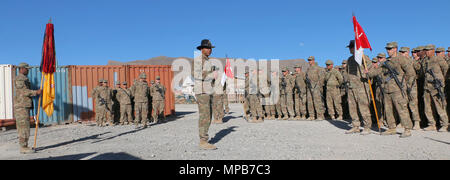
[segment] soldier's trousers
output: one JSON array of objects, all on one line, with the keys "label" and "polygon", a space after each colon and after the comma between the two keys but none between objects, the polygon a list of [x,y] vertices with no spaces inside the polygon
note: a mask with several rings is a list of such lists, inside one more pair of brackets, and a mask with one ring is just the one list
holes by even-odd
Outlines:
[{"label": "soldier's trousers", "polygon": [[164,100],[152,100],[152,107],[153,111],[152,114],[153,120],[154,122],[158,122],[158,116],[164,116],[165,102]]},{"label": "soldier's trousers", "polygon": [[197,99],[199,115],[199,136],[201,140],[207,141],[209,138],[208,131],[211,123],[212,113],[212,96],[207,94],[198,94],[197,96],[196,94]]},{"label": "soldier's trousers", "polygon": [[333,119],[333,116],[342,116],[343,114],[342,106],[341,102],[340,89],[336,87],[327,87],[326,100],[327,110],[328,108],[328,113]]},{"label": "soldier's trousers", "polygon": [[280,98],[281,102],[281,106],[283,114],[283,115],[287,117],[287,116],[294,117],[295,115],[294,107],[293,93],[285,93],[287,94],[282,94]]},{"label": "soldier's trousers", "polygon": [[108,112],[105,105],[100,105],[102,106],[97,106],[95,110],[95,118],[98,125],[100,125],[104,123],[106,123],[107,119]]},{"label": "soldier's trousers", "polygon": [[365,128],[371,128],[372,122],[370,110],[369,105],[369,101],[366,93],[364,87],[360,86],[362,87],[358,88],[349,89],[349,92],[347,93],[349,112],[350,117],[352,120],[352,125],[355,127],[359,127],[361,126],[360,119],[358,114],[361,114],[363,123]]},{"label": "soldier's trousers", "polygon": [[228,114],[229,110],[230,112],[228,98],[228,94],[224,93],[223,96],[223,101],[222,99],[223,103],[224,107],[225,105],[225,110]]},{"label": "soldier's trousers", "polygon": [[442,102],[436,90],[429,90],[425,89],[424,95],[425,113],[426,117],[428,120],[428,125],[431,126],[436,126],[436,122],[434,118],[432,108],[435,108],[436,112],[440,119],[440,122],[441,126],[448,126],[448,118],[445,107],[446,105],[445,100],[443,105]]},{"label": "soldier's trousers", "polygon": [[223,96],[225,95],[221,94],[223,95],[213,95],[212,107],[213,109],[213,115],[215,120],[222,120],[224,116],[224,109]]},{"label": "soldier's trousers", "polygon": [[411,117],[412,121],[416,122],[420,122],[419,107],[418,103],[418,99],[417,86],[414,86],[411,91],[410,95],[408,95],[412,98],[408,100],[408,106],[411,113]]},{"label": "soldier's trousers", "polygon": [[294,107],[297,116],[306,116],[306,94],[294,93],[294,97],[295,109]]},{"label": "soldier's trousers", "polygon": [[396,109],[401,121],[402,126],[407,129],[411,129],[412,127],[407,105],[407,99],[403,97],[400,91],[396,91],[398,92],[386,93],[385,92],[384,99],[385,117],[387,121],[388,127],[389,129],[393,129],[396,128],[396,123],[393,108],[395,108]]},{"label": "soldier's trousers", "polygon": [[148,102],[136,102],[135,105],[135,112],[136,116],[135,120],[135,124],[137,124],[141,123],[145,125],[146,123],[147,125],[148,120],[147,115],[148,117]]},{"label": "soldier's trousers", "polygon": [[122,123],[126,122],[131,123],[133,122],[132,115],[132,108],[131,104],[121,104],[120,107],[120,123]]},{"label": "soldier's trousers", "polygon": [[[315,88],[310,91],[307,91],[307,97],[308,107],[309,117],[314,117],[314,111],[317,115],[317,118],[322,117],[324,116],[324,112],[325,112],[323,103],[322,102],[321,91],[319,88]],[[312,95],[311,93],[312,91]]]},{"label": "soldier's trousers", "polygon": [[278,100],[275,106],[276,113],[278,114],[278,118],[282,117],[283,113],[281,104],[283,95],[280,95]]},{"label": "soldier's trousers", "polygon": [[16,127],[18,132],[19,140],[19,145],[22,147],[26,147],[28,146],[28,142],[30,135],[30,114],[29,116],[30,109],[28,108],[14,108],[14,112],[16,120]]},{"label": "soldier's trousers", "polygon": [[244,97],[243,107],[244,115],[247,115],[248,117],[249,111],[250,109],[248,100],[248,96],[246,97]]},{"label": "soldier's trousers", "polygon": [[248,95],[249,99],[249,102],[250,110],[252,117],[264,117],[264,115],[260,101],[258,95],[255,95],[251,94],[253,95]]}]

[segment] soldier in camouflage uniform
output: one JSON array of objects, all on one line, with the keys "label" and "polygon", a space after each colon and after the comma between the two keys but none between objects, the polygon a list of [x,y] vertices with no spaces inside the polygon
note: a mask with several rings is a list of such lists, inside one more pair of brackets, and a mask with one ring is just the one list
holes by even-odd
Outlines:
[{"label": "soldier in camouflage uniform", "polygon": [[[325,119],[324,115],[325,111],[323,101],[323,94],[322,96],[323,84],[325,71],[324,69],[319,67],[315,62],[315,57],[311,55],[308,59],[310,66],[307,71],[305,78],[306,76],[307,94],[307,104],[309,116],[310,117],[306,120],[323,120]],[[317,114],[316,118],[314,117],[315,113]]]},{"label": "soldier in camouflage uniform", "polygon": [[[370,112],[369,97],[369,88],[367,78],[368,77],[362,73],[364,67],[356,62],[354,54],[355,54],[355,42],[356,41],[352,40],[347,47],[352,55],[352,56],[348,58],[347,63],[346,73],[344,75],[344,82],[347,87],[347,98],[349,109],[350,117],[352,121],[353,128],[346,132],[346,134],[360,133],[360,120],[359,113],[361,116],[361,120],[364,124],[364,129],[361,135],[366,135],[370,134],[370,129],[372,125],[372,120]],[[369,59],[366,55],[365,59]]]},{"label": "soldier in camouflage uniform", "polygon": [[[341,98],[343,113],[343,119],[351,119],[349,114],[348,101],[348,97],[346,89],[347,84],[343,83],[340,88],[341,94]],[[343,60],[342,63],[341,67],[340,65],[339,71],[340,71],[342,76],[345,77],[347,72],[346,70],[347,68],[347,60]]]},{"label": "soldier in camouflage uniform", "polygon": [[160,76],[156,76],[155,84],[150,87],[150,92],[152,99],[152,108],[153,110],[152,115],[154,123],[158,123],[158,117],[161,116],[165,119],[164,113],[165,105],[165,95],[166,89],[160,82]]},{"label": "soldier in camouflage uniform", "polygon": [[449,46],[446,52],[447,52],[446,60],[448,64],[450,64],[449,60],[450,62],[450,48]]},{"label": "soldier in camouflage uniform", "polygon": [[119,122],[120,118],[120,104],[117,99],[116,94],[117,94],[117,90],[119,89],[121,85],[120,86],[120,81],[116,81],[115,83],[115,87],[111,89],[112,95],[111,100],[112,98],[111,119],[113,123],[118,122]]},{"label": "soldier in camouflage uniform", "polygon": [[293,90],[294,92],[295,83],[295,79],[290,73],[289,69],[287,67],[282,70],[283,74],[282,83],[281,89],[282,87],[284,91],[281,95],[281,103],[282,109],[284,116],[283,120],[291,119],[295,119],[294,103],[293,94],[294,96]]},{"label": "soldier in camouflage uniform", "polygon": [[[277,93],[272,97],[274,98],[278,97],[278,101],[275,102],[275,99],[273,99],[271,100],[275,103],[274,108],[271,113],[275,114],[275,111],[278,116],[277,119],[280,120],[282,119],[283,111],[282,113],[281,100],[281,93],[283,92],[282,85],[281,86],[282,79],[279,75],[279,72],[272,72],[272,76],[275,80],[275,78],[279,78],[278,84],[279,82],[278,89],[279,87],[278,92],[275,92],[276,88],[275,88],[276,86],[271,87],[271,93]],[[273,83],[275,82],[271,82],[271,84]]]},{"label": "soldier in camouflage uniform", "polygon": [[419,130],[420,128],[420,119],[418,103],[417,81],[417,72],[420,68],[420,66],[414,59],[409,56],[410,48],[406,47],[401,47],[400,51],[399,51],[401,56],[405,57],[412,65],[414,69],[413,77],[408,77],[414,79],[412,87],[406,87],[406,91],[408,98],[407,97],[409,110],[411,113],[411,119],[414,124],[413,130]]},{"label": "soldier in camouflage uniform", "polygon": [[127,83],[125,80],[122,84],[122,86],[118,88],[116,94],[116,98],[118,101],[120,105],[120,125],[132,124],[133,120],[132,115],[131,93],[130,89],[127,89]]},{"label": "soldier in camouflage uniform", "polygon": [[141,73],[139,77],[140,79],[132,85],[130,89],[131,93],[134,98],[135,108],[134,106],[135,114],[135,124],[136,128],[139,128],[139,123],[143,123],[143,128],[147,128],[148,119],[147,116],[148,116],[149,102],[150,93],[148,85],[145,81],[147,77],[146,73]]},{"label": "soldier in camouflage uniform", "polygon": [[332,119],[336,118],[338,120],[342,120],[343,111],[342,110],[341,100],[339,88],[340,86],[343,82],[343,78],[339,71],[334,68],[333,67],[333,61],[329,60],[326,61],[327,71],[324,80],[327,92],[326,93],[326,103],[328,111],[328,113]]},{"label": "soldier in camouflage uniform", "polygon": [[[225,115],[224,112],[224,101],[223,103],[224,97],[224,86],[222,86],[220,76],[220,78],[215,80],[214,80],[213,84],[215,84],[213,97],[213,101],[212,105],[214,121],[212,122],[215,124],[221,124],[223,123],[223,119]],[[219,69],[215,70],[216,71]]]},{"label": "soldier in camouflage uniform", "polygon": [[306,117],[306,95],[307,91],[305,81],[305,74],[302,70],[302,69],[301,65],[297,65],[294,67],[296,72],[294,75],[295,79],[294,98],[296,116],[297,121],[298,120],[307,118]]},{"label": "soldier in camouflage uniform", "polygon": [[211,56],[213,46],[209,40],[205,39],[201,41],[201,45],[196,48],[202,52],[201,57],[196,57],[194,60],[194,74],[195,84],[194,89],[198,105],[199,115],[199,136],[200,140],[199,147],[204,150],[214,150],[218,148],[208,142],[209,138],[208,131],[211,123],[212,113],[212,100],[213,86],[212,84],[214,79],[217,79],[218,76],[217,71],[213,71],[213,67],[209,59],[210,54]]},{"label": "soldier in camouflage uniform", "polygon": [[244,97],[243,103],[244,119],[246,119],[248,122],[250,118],[249,113],[250,108],[248,100],[248,93],[249,95],[248,88],[249,84],[248,80],[249,76],[249,71],[247,68],[245,71],[245,78]]},{"label": "soldier in camouflage uniform", "polygon": [[21,63],[18,65],[19,69],[19,73],[15,79],[15,88],[16,90],[14,98],[14,116],[16,120],[16,126],[18,134],[19,140],[20,149],[20,153],[25,154],[34,153],[35,151],[28,147],[28,142],[30,134],[30,111],[33,105],[32,102],[32,97],[37,96],[42,94],[42,90],[30,90],[30,82],[27,77],[28,73],[29,65],[25,63]]},{"label": "soldier in camouflage uniform", "polygon": [[440,119],[440,123],[441,127],[438,132],[448,132],[448,117],[446,111],[446,103],[444,93],[444,85],[446,74],[448,69],[448,65],[442,57],[435,56],[435,45],[427,45],[425,49],[427,57],[425,59],[424,70],[423,70],[425,77],[424,95],[425,107],[425,113],[428,120],[428,127],[423,130],[428,131],[436,131],[436,122],[433,116],[432,106],[435,107],[435,110]]},{"label": "soldier in camouflage uniform", "polygon": [[388,125],[388,130],[382,133],[382,135],[393,135],[397,134],[396,128],[396,124],[394,115],[393,111],[394,107],[399,115],[400,119],[402,125],[405,129],[400,138],[410,137],[411,133],[412,125],[408,110],[407,103],[407,96],[405,93],[403,82],[406,82],[406,87],[412,87],[412,84],[415,82],[414,69],[411,64],[410,60],[409,60],[403,56],[398,55],[398,46],[396,42],[392,42],[387,44],[386,49],[390,57],[383,63],[381,64],[381,68],[378,68],[377,71],[371,72],[382,77],[383,81],[384,99],[384,107],[385,115]]},{"label": "soldier in camouflage uniform", "polygon": [[[250,110],[252,118],[249,122],[252,123],[259,123],[263,122],[263,119],[264,115],[260,101],[258,85],[260,83],[256,82],[251,82],[249,77],[246,77],[246,92],[248,92],[247,96]],[[258,76],[257,70],[255,70],[252,73],[256,79],[257,75]],[[259,79],[255,80],[258,81],[258,80]]]},{"label": "soldier in camouflage uniform", "polygon": [[111,121],[111,115],[112,101],[111,96],[112,98],[112,92],[107,85],[107,80],[99,80],[102,84],[98,87],[92,90],[92,97],[95,101],[95,117],[97,125],[102,127],[106,125],[107,121],[109,126],[114,124]]}]

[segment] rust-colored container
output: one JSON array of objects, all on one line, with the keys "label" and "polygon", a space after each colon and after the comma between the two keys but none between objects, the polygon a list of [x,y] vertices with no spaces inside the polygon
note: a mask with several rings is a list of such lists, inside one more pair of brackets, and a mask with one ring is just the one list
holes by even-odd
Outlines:
[{"label": "rust-colored container", "polygon": [[160,76],[161,82],[162,85],[166,87],[165,110],[165,114],[166,116],[171,115],[175,113],[175,96],[172,90],[172,80],[174,75],[173,74],[172,67],[169,65],[129,65],[127,66],[128,76],[127,81],[133,85],[135,80],[139,80],[139,75],[143,72],[147,74],[147,81],[150,85],[151,80],[155,80],[156,76]]},{"label": "rust-colored container", "polygon": [[115,66],[70,66],[72,89],[72,96],[74,121],[95,121],[95,103],[91,97],[92,89],[98,85],[98,79],[106,79],[110,88],[113,88],[116,81],[121,81],[119,82],[127,81],[129,87],[134,84],[134,79],[138,79],[140,73],[144,71],[147,75],[147,82],[153,81],[158,74],[161,78],[161,83],[167,88],[166,97],[166,104],[165,115],[167,116],[175,113],[175,101],[174,95],[171,89],[171,82],[173,78],[173,73],[171,70],[171,66],[163,65],[142,65],[138,66],[122,65]]}]

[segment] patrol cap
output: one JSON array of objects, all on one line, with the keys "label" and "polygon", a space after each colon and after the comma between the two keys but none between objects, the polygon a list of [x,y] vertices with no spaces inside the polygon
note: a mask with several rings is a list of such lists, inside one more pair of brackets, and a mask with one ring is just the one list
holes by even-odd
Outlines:
[{"label": "patrol cap", "polygon": [[309,58],[308,56],[308,61],[315,60],[315,57],[314,56],[310,56]]},{"label": "patrol cap", "polygon": [[343,60],[342,63],[343,64],[347,64],[347,60]]},{"label": "patrol cap", "polygon": [[123,84],[121,85],[127,85],[127,82],[125,81],[121,83]]},{"label": "patrol cap", "polygon": [[444,47],[440,47],[436,49],[436,52],[445,52],[445,48]]},{"label": "patrol cap", "polygon": [[156,80],[160,80],[160,76],[156,76],[155,80],[156,78]]},{"label": "patrol cap", "polygon": [[29,69],[31,67],[26,63],[21,63],[17,66],[20,68],[25,68]]},{"label": "patrol cap", "polygon": [[139,77],[140,79],[144,79],[147,78],[146,74],[145,73],[141,73]]},{"label": "patrol cap", "polygon": [[115,81],[117,82],[114,84],[119,85],[121,84],[120,81]]},{"label": "patrol cap", "polygon": [[424,47],[426,48],[423,50],[433,50],[437,47],[435,45],[431,44],[428,45]]},{"label": "patrol cap", "polygon": [[417,51],[417,48],[413,48],[411,52],[414,53],[418,52]]},{"label": "patrol cap", "polygon": [[350,44],[346,47],[349,48],[354,48],[355,46],[355,40],[352,40],[348,43]]},{"label": "patrol cap", "polygon": [[398,43],[396,42],[390,42],[389,44],[388,42],[385,48],[387,49],[398,48]]},{"label": "patrol cap", "polygon": [[288,67],[286,67],[282,69],[282,72],[286,72],[289,71]]},{"label": "patrol cap", "polygon": [[343,69],[343,66],[337,66],[338,69]]},{"label": "patrol cap", "polygon": [[333,65],[334,64],[332,60],[327,60],[325,64],[328,65]]},{"label": "patrol cap", "polygon": [[154,84],[156,82],[153,80],[151,80],[151,84]]},{"label": "patrol cap", "polygon": [[401,47],[399,52],[409,52],[410,50],[410,48],[408,47]]},{"label": "patrol cap", "polygon": [[296,68],[301,68],[303,67],[299,64],[297,64],[293,67]]},{"label": "patrol cap", "polygon": [[377,63],[378,61],[378,59],[376,58],[372,58],[371,62],[372,60],[372,63]]},{"label": "patrol cap", "polygon": [[99,83],[103,83],[104,80],[103,79],[99,79],[98,81]]},{"label": "patrol cap", "polygon": [[386,54],[384,53],[379,53],[377,56],[377,58],[386,58]]},{"label": "patrol cap", "polygon": [[421,51],[425,50],[425,46],[420,46],[416,48],[417,51]]},{"label": "patrol cap", "polygon": [[449,46],[447,52],[450,52],[450,48]]},{"label": "patrol cap", "polygon": [[248,74],[249,73],[249,69],[245,69],[245,74]]},{"label": "patrol cap", "polygon": [[103,82],[104,83],[108,83],[108,80],[104,79]]}]

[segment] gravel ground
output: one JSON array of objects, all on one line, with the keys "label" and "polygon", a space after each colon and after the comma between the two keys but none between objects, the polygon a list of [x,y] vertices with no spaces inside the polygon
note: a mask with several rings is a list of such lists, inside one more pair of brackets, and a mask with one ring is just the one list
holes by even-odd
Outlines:
[{"label": "gravel ground", "polygon": [[[135,129],[132,125],[99,128],[91,124],[77,124],[47,127],[39,129],[38,145],[37,154],[20,155],[16,129],[0,132],[0,159],[80,159],[84,160],[93,159],[135,159],[162,160],[185,159],[189,160],[208,159],[224,159],[228,160],[241,159],[249,160],[296,159],[440,159],[450,160],[450,133],[413,131],[413,137],[402,139],[397,136],[379,136],[376,131],[366,137],[358,134],[348,135],[343,133],[352,127],[345,121],[320,121],[316,122],[298,121],[279,121],[269,120],[259,124],[249,124],[242,117],[242,106],[238,104],[230,104],[232,112],[225,119],[225,123],[220,125],[212,124],[209,133],[211,138],[210,142],[217,146],[219,150],[207,151],[198,149],[198,120],[197,105],[176,105],[177,117],[166,123],[154,125],[146,129]],[[30,144],[33,143],[34,128],[31,130]],[[399,134],[402,129],[398,129]]]}]

